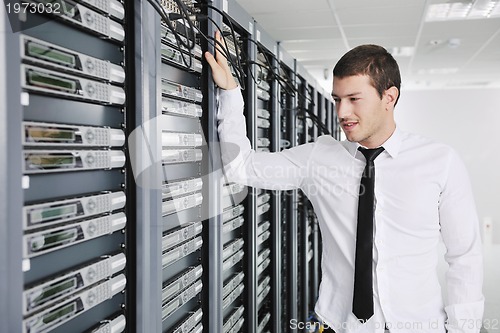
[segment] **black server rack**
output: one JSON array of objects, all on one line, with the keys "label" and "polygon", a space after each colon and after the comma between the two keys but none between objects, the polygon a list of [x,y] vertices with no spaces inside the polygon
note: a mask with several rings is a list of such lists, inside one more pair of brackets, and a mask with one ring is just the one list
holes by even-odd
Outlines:
[{"label": "black server rack", "polygon": [[[208,264],[211,268],[211,296],[220,301],[210,300],[214,306],[210,308],[209,315],[211,322],[209,331],[231,333],[249,331],[253,314],[251,296],[255,291],[255,284],[252,284],[254,271],[249,268],[255,257],[251,246],[255,243],[255,234],[250,228],[253,214],[251,201],[252,197],[248,195],[249,189],[241,184],[232,183],[221,173],[219,177],[218,189],[212,188],[212,199],[217,202],[219,214],[213,218],[213,223],[211,231],[212,239],[216,240],[211,251]],[[252,51],[247,42],[252,33],[253,19],[234,2],[222,2],[207,3],[206,7],[212,12],[213,17],[208,24],[212,30],[211,35],[218,30],[221,34],[223,45],[220,45],[241,88],[247,106],[246,115],[253,104],[251,103],[253,90],[249,85],[248,76],[252,68],[248,62]],[[215,155],[218,151],[217,123],[215,119],[216,115],[216,109],[215,104],[211,113],[214,120],[208,124],[216,134],[212,136],[211,148],[213,159],[220,164],[220,157]]]},{"label": "black server rack", "polygon": [[[297,190],[291,191],[282,191],[280,195],[281,219],[279,222],[281,225],[281,242],[283,250],[281,254],[281,292],[282,297],[281,310],[281,330],[284,332],[296,332],[296,329],[290,328],[290,322],[298,319],[298,309],[297,304],[298,300],[297,279],[298,274],[297,259],[298,255],[297,232]],[[279,83],[277,97],[279,100],[279,109],[281,130],[280,145],[280,150],[296,146],[298,144],[297,137],[296,108],[297,98],[297,94],[295,70],[295,61],[283,50],[279,47],[278,52],[279,65],[277,69],[277,79]]]},{"label": "black server rack", "polygon": [[22,332],[84,332],[109,330],[124,331],[127,324],[127,302],[130,271],[129,266],[134,264],[128,255],[127,228],[135,222],[130,208],[135,205],[127,180],[127,159],[125,130],[128,125],[127,114],[128,70],[126,62],[128,11],[124,4],[115,0],[97,3],[92,1],[29,2],[39,10],[42,6],[46,9],[20,17],[21,31],[18,35],[17,53],[21,89],[22,121],[19,125],[22,145],[23,205],[21,222],[23,230],[21,243],[23,261]]},{"label": "black server rack", "polygon": [[161,226],[161,289],[161,331],[166,333],[177,332],[203,332],[203,310],[201,303],[206,267],[203,262],[205,248],[204,243],[204,223],[207,207],[206,189],[207,185],[207,152],[204,134],[202,130],[202,116],[208,110],[202,89],[203,74],[201,37],[202,29],[199,19],[185,20],[186,15],[202,15],[196,1],[186,1],[180,2],[165,0],[160,3],[165,14],[158,27],[160,31],[161,64],[159,73],[160,82],[157,92],[161,99],[161,114],[159,114],[159,129],[157,146],[161,147],[162,176],[161,181],[161,217],[159,222]]},{"label": "black server rack", "polygon": [[[250,227],[253,216],[251,197],[246,194],[252,190],[240,184],[224,181],[221,200],[223,209],[222,222],[230,226],[228,233],[224,228],[222,236],[222,257],[215,260],[221,260],[223,264],[222,271],[222,298],[223,302],[221,311],[222,319],[222,332],[240,332],[251,325],[251,317],[252,311],[249,300],[255,290],[251,284],[253,271],[249,269],[255,257],[252,250],[256,233],[250,231]],[[248,30],[248,25],[244,26],[243,22],[251,22],[250,17],[244,17],[237,21],[231,14],[234,10],[233,3],[230,11],[227,7],[227,13],[221,10],[222,21],[221,28],[224,43],[227,47],[227,54],[230,59],[231,68],[242,90],[246,105],[245,114],[251,110],[251,101],[253,90],[248,86],[248,82],[245,77],[251,69],[247,62],[251,51],[246,41],[252,32]]]},{"label": "black server rack", "polygon": [[[272,281],[274,260],[276,259],[275,252],[277,248],[273,245],[273,241],[277,236],[272,227],[277,222],[273,213],[276,208],[275,192],[268,190],[256,190],[255,208],[256,212],[256,246],[257,260],[255,264],[257,289],[256,295],[257,333],[270,332],[277,313],[272,310],[273,303],[272,298],[273,285]],[[275,123],[276,119],[270,116],[276,113],[276,87],[273,83],[274,79],[274,72],[272,62],[272,54],[270,50],[265,48],[263,44],[265,39],[263,34],[259,27],[255,25],[255,35],[256,40],[252,43],[255,47],[254,80],[254,86],[256,98],[253,111],[255,123],[253,130],[255,134],[253,144],[257,152],[268,152],[275,151],[276,144]]]},{"label": "black server rack", "polygon": [[[271,259],[269,246],[271,219],[271,195],[268,191],[252,188],[247,188],[248,195],[242,204],[245,212],[240,218],[245,220],[239,235],[224,242],[225,248],[237,243],[241,245],[237,248],[239,257],[243,257],[242,266],[235,271],[229,271],[229,277],[224,271],[224,291],[235,276],[241,276],[242,301],[233,299],[227,308],[223,308],[224,332],[237,332],[241,330],[248,332],[265,332],[270,320],[270,278],[269,270]],[[253,148],[257,151],[270,151],[270,136],[271,132],[270,113],[267,109],[271,101],[271,88],[267,82],[267,72],[256,60],[258,53],[257,44],[253,38],[254,34],[254,23],[251,17],[245,15],[235,4],[231,4],[227,14],[223,13],[223,31],[229,47],[229,53],[235,61],[232,68],[236,74],[238,65],[242,64],[246,78],[240,75],[240,84],[245,102],[244,112],[247,122],[247,132]],[[237,184],[229,184],[228,186],[242,186]]]},{"label": "black server rack", "polygon": [[[298,314],[297,318],[299,322],[306,322],[308,311],[308,286],[309,272],[307,262],[307,255],[308,251],[307,246],[307,234],[308,218],[307,214],[308,206],[308,202],[307,198],[301,190],[297,190],[297,242],[298,254],[297,267],[299,274],[297,277],[297,286],[296,284],[298,298],[297,300]],[[313,141],[313,129],[311,117],[311,111],[313,104],[310,99],[310,89],[308,83],[302,75],[297,75],[297,111],[296,115],[297,131],[297,138],[298,144],[304,144]]]}]

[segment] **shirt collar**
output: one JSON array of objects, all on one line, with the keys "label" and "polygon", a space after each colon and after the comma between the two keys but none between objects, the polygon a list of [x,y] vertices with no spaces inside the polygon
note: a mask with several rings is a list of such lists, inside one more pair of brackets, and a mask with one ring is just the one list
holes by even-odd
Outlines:
[{"label": "shirt collar", "polygon": [[[397,127],[393,133],[382,145],[387,152],[392,158],[396,158],[399,154],[402,142],[402,134],[401,130]],[[347,141],[345,142],[346,146],[345,147],[352,156],[355,157],[359,146],[360,148],[360,144],[356,142],[351,142]]]}]

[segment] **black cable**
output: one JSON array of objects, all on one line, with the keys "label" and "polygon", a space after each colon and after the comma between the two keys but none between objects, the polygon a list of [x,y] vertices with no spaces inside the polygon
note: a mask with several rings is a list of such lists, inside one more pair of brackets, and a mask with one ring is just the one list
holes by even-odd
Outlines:
[{"label": "black cable", "polygon": [[[312,98],[305,94],[300,91],[302,89],[298,89],[297,92],[299,96],[299,97],[303,97],[305,99],[310,101],[313,106],[315,105],[314,100]],[[304,87],[304,90],[306,90],[306,92],[309,92],[309,90],[306,84]]]},{"label": "black cable", "polygon": [[192,47],[188,47],[189,50],[193,49],[196,43],[195,36],[196,38],[195,28],[193,24],[193,23],[189,17],[188,10],[186,6],[182,0],[174,0],[177,4],[181,12],[184,17],[183,20],[183,24],[185,28],[186,36],[187,38],[187,34],[185,22],[186,19],[189,25],[189,31],[191,32],[192,42]]},{"label": "black cable", "polygon": [[322,133],[329,135],[331,134],[324,123],[315,115],[313,113],[307,112],[307,115],[305,115],[305,118],[307,118],[311,119],[316,126],[320,131]]},{"label": "black cable", "polygon": [[[231,17],[228,14],[216,7],[208,4],[202,3],[198,3],[194,6],[200,7],[198,6],[205,6],[215,11],[221,15],[225,18],[229,25],[233,39],[235,46],[235,51],[238,65],[238,69],[242,70],[242,67],[240,61],[240,53],[235,31],[234,26],[233,26]],[[223,30],[219,30],[223,35]]]},{"label": "black cable", "polygon": [[[235,69],[235,73],[238,80],[240,84],[241,89],[245,89],[245,84],[244,80],[241,79],[241,69],[237,70],[237,66],[234,62],[229,52],[228,47],[219,42],[214,38],[206,35],[200,30],[198,30],[198,32],[207,42],[210,45],[214,48],[214,51],[218,46],[219,48],[219,52],[231,65]],[[204,17],[200,17],[200,19],[206,18],[208,19],[218,27],[214,21],[210,18],[207,16],[202,16]]]},{"label": "black cable", "polygon": [[236,58],[237,63],[235,64],[231,56],[225,34],[222,31],[217,23],[211,18],[208,15],[207,17],[214,25],[220,33],[226,46],[226,52],[227,50],[226,58],[232,66],[235,72],[235,74],[240,84],[240,88],[243,90],[247,87],[244,80],[245,74],[240,62],[240,54],[236,51],[237,49],[238,40],[236,38],[233,30],[233,42],[235,46]]},{"label": "black cable", "polygon": [[[244,61],[240,62],[240,63],[247,66],[249,74],[252,79],[252,81],[257,85],[261,85],[259,84],[263,81],[260,77],[256,77],[252,71],[250,65],[254,64],[260,66],[262,69],[262,64],[256,62],[251,60],[249,56],[245,53],[243,49],[241,49],[240,51],[241,59]],[[241,40],[244,40],[248,38],[242,37],[241,36]]]},{"label": "black cable", "polygon": [[[295,92],[298,92],[297,88],[290,82],[288,82],[292,80],[287,76],[287,77],[289,80],[287,80],[280,75],[277,75],[278,82],[281,81],[287,86],[291,89],[291,93],[288,89],[285,88],[286,92],[293,96],[295,96]],[[286,71],[284,71],[285,76],[286,75]],[[277,69],[281,69],[281,67]]]},{"label": "black cable", "polygon": [[[195,47],[195,40],[193,39],[192,41],[187,38],[185,38],[193,43],[188,44],[181,39],[180,40],[179,35],[178,33],[174,27],[168,15],[168,14],[160,3],[156,0],[147,0],[150,4],[157,12],[168,27],[172,32],[176,38],[178,44],[184,46],[186,49],[191,50]],[[194,27],[192,26],[192,22],[190,22],[190,27],[192,27],[192,36],[194,36]],[[177,3],[178,0],[176,0]]]},{"label": "black cable", "polygon": [[[242,77],[245,76],[242,68],[235,63],[230,54],[224,34],[222,34],[222,37],[226,46],[216,40],[212,37],[206,36],[201,30],[197,29],[198,34],[206,40],[208,44],[212,46],[216,49],[218,45],[221,54],[222,54],[235,70],[235,74],[240,84],[241,89],[245,89],[245,83]],[[188,15],[187,19],[191,21],[190,17],[194,17],[198,21],[205,19],[210,20],[219,31],[222,31],[216,22],[212,18],[207,15],[197,12],[191,11],[191,16]],[[174,19],[178,19],[183,18],[180,14],[175,13],[174,15],[170,15],[170,18]],[[199,4],[194,4],[198,7]],[[237,45],[236,41],[234,45]],[[183,8],[187,10],[184,6]]]},{"label": "black cable", "polygon": [[[185,55],[181,50],[183,45],[187,50],[192,50],[196,44],[193,37],[192,43],[186,43],[174,27],[170,19],[169,15],[158,1],[154,0],[147,0],[150,4],[156,11],[160,16],[163,21],[172,32],[176,40],[177,45],[179,49],[180,54],[184,64],[190,69],[191,69],[193,61],[192,60],[192,55],[189,51],[189,62],[186,60]],[[192,26],[192,22],[189,23],[192,28],[192,36],[194,36],[194,27]],[[185,24],[184,26],[186,35],[188,35]],[[191,41],[187,36],[186,38],[187,41]]]},{"label": "black cable", "polygon": [[[261,85],[259,84],[263,81],[262,80],[260,77],[256,78],[253,73],[249,66],[249,71],[248,69],[251,79],[252,77],[252,81],[257,85]],[[253,64],[255,62],[251,61],[247,60],[248,61],[244,61],[243,64],[248,66],[249,65]],[[247,57],[246,59],[248,59]]]},{"label": "black cable", "polygon": [[[273,79],[276,79],[278,83],[285,91],[293,96],[295,96],[295,91],[297,91],[297,89],[275,72],[280,68],[278,67],[274,67],[268,57],[267,53],[259,43],[254,40],[250,38],[245,38],[256,45],[258,49],[263,55],[265,57],[267,64],[268,62],[269,67],[268,69],[271,74],[273,77]],[[276,59],[274,56],[272,57]],[[286,87],[284,86],[288,86],[288,88]]]},{"label": "black cable", "polygon": [[307,118],[311,119],[318,129],[323,133],[329,135],[331,135],[330,131],[329,131],[327,126],[319,119],[317,115],[316,115],[312,112],[311,111],[301,107],[291,108],[282,107],[282,110],[296,112],[296,115],[299,116],[304,115],[305,118]]},{"label": "black cable", "polygon": [[[240,60],[241,54],[236,36],[235,30],[231,18],[227,14],[216,7],[203,3],[195,3],[195,7],[199,8],[202,7],[206,7],[211,9],[221,14],[228,21],[231,35],[232,35],[235,48],[236,58],[236,64],[233,60],[230,54],[228,44],[226,42],[224,30],[220,28],[214,20],[208,16],[207,17],[214,25],[221,34],[225,44],[226,44],[226,49],[227,51],[225,57],[234,69],[237,78],[240,84],[240,89],[244,90],[246,86],[244,79],[246,76],[245,72],[242,67]],[[214,40],[218,45],[224,48],[222,44],[210,37],[210,39]],[[200,31],[202,35],[208,42],[209,38]]]},{"label": "black cable", "polygon": [[268,65],[269,70],[271,71],[273,75],[275,74],[274,71],[276,69],[269,60],[267,56],[267,52],[264,50],[263,50],[261,45],[251,38],[249,37],[243,38],[255,44],[256,45],[258,50],[264,57],[265,58]]},{"label": "black cable", "polygon": [[[219,51],[223,57],[225,57],[235,70],[235,74],[237,78],[240,83],[241,88],[244,89],[245,87],[244,81],[241,78],[242,75],[241,72],[236,70],[237,66],[234,62],[229,53],[228,44],[226,40],[224,35],[222,35],[223,40],[226,47],[221,43],[216,40],[212,37],[206,36],[201,30],[197,29],[198,34],[207,40],[208,43],[215,48],[219,45]],[[193,17],[198,21],[205,19],[210,20],[215,26],[219,30],[221,30],[215,21],[207,15],[198,13],[193,13]],[[169,14],[169,18],[172,19],[177,20],[182,18],[179,13]],[[211,42],[215,42],[215,44]]]},{"label": "black cable", "polygon": [[[258,62],[252,60],[248,60],[248,57],[247,59],[244,63],[244,64],[249,65],[255,65],[261,68],[268,70],[268,72],[273,71],[270,69],[265,65]],[[260,77],[256,79],[255,78],[252,72],[250,70],[250,74],[252,77],[254,82],[258,85],[262,82],[262,79]]]}]

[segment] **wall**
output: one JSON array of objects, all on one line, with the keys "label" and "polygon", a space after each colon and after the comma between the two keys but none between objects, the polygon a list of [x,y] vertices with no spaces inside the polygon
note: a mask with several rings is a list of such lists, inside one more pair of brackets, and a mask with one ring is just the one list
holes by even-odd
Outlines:
[{"label": "wall", "polygon": [[[500,279],[500,211],[498,204],[499,199],[500,177],[497,173],[500,169],[500,157],[497,153],[500,142],[499,136],[500,120],[500,89],[491,89],[430,90],[414,91],[402,91],[401,98],[396,108],[396,120],[399,127],[406,131],[415,132],[448,144],[457,150],[463,159],[468,169],[472,184],[481,225],[484,246],[485,266],[484,292],[486,299],[485,316],[485,328],[487,324],[487,320],[491,320],[489,332],[500,332],[500,287],[498,283]],[[445,266],[444,260],[439,271],[444,272]]]}]

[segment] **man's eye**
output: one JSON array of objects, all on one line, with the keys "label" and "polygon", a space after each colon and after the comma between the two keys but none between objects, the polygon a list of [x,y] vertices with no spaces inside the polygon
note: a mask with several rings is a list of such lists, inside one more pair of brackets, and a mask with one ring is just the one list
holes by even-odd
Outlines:
[{"label": "man's eye", "polygon": [[358,100],[360,99],[356,97],[352,97],[349,99],[353,102]]}]

